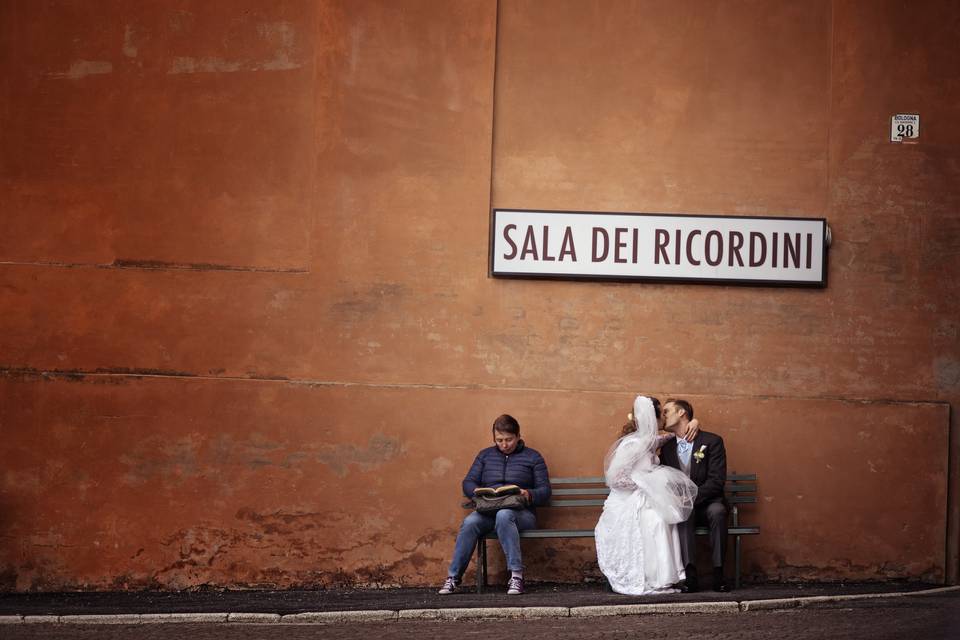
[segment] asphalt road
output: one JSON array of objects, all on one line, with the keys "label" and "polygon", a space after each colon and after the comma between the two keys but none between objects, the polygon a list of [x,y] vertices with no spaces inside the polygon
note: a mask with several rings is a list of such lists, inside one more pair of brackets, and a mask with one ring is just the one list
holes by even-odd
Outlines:
[{"label": "asphalt road", "polygon": [[871,600],[788,610],[716,614],[656,615],[591,618],[558,618],[535,620],[435,621],[395,621],[380,623],[335,625],[245,624],[163,624],[130,626],[108,625],[13,625],[0,627],[0,636],[6,640],[63,638],[73,640],[111,639],[178,640],[185,637],[194,640],[249,639],[365,639],[388,640],[424,637],[440,640],[460,640],[521,637],[525,640],[548,640],[567,638],[594,640],[740,640],[822,640],[960,639],[960,593]]}]

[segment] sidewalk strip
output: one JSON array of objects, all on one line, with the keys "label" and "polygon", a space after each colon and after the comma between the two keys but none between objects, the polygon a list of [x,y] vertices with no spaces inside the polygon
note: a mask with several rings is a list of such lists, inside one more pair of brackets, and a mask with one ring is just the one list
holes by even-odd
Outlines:
[{"label": "sidewalk strip", "polygon": [[159,614],[140,614],[142,624],[192,623],[197,624],[226,622],[228,618],[228,613],[163,613]]},{"label": "sidewalk strip", "polygon": [[800,606],[812,606],[818,604],[838,602],[846,602],[860,600],[878,599],[902,597],[939,594],[956,591],[960,589],[960,585],[929,589],[921,591],[916,591],[884,593],[857,594],[826,596],[816,596],[797,598],[800,602]]},{"label": "sidewalk strip", "polygon": [[229,613],[227,621],[231,623],[279,623],[282,615],[274,613],[242,613]]},{"label": "sidewalk strip", "polygon": [[960,585],[956,585],[952,586],[948,586],[912,592],[905,592],[904,595],[932,595],[941,593],[945,593],[960,590]]},{"label": "sidewalk strip", "polygon": [[735,613],[740,611],[740,604],[735,601],[727,601],[723,602],[705,602],[661,603],[621,605],[612,605],[571,607],[570,612],[571,617],[618,616],[668,613]]},{"label": "sidewalk strip", "polygon": [[739,610],[745,612],[750,611],[773,610],[787,609],[800,607],[800,598],[781,598],[779,599],[773,599],[746,601],[740,602]]},{"label": "sidewalk strip", "polygon": [[141,614],[92,614],[90,615],[63,615],[58,617],[61,624],[85,624],[108,625],[124,624],[129,625],[138,625],[141,621]]},{"label": "sidewalk strip", "polygon": [[382,621],[397,619],[397,611],[389,610],[362,610],[355,611],[308,612],[304,613],[283,615],[280,619],[280,623],[291,624],[327,624]]},{"label": "sidewalk strip", "polygon": [[854,594],[827,596],[809,596],[792,598],[746,601],[740,602],[740,611],[747,611],[768,610],[815,606],[819,604],[827,604],[837,602],[844,602],[913,596],[932,595],[952,592],[960,590],[960,585],[935,588],[919,591]]},{"label": "sidewalk strip", "polygon": [[410,609],[406,610],[398,610],[398,619],[438,619],[440,616],[440,609]]},{"label": "sidewalk strip", "polygon": [[449,608],[439,609],[439,620],[489,619],[517,619],[521,617],[521,609],[514,607],[491,607],[485,608],[480,607],[476,608]]},{"label": "sidewalk strip", "polygon": [[570,607],[550,607],[544,606],[542,607],[524,607],[520,609],[520,617],[524,619],[570,617]]},{"label": "sidewalk strip", "polygon": [[519,619],[644,615],[690,613],[732,613],[809,607],[838,602],[943,594],[960,591],[960,584],[917,591],[816,596],[737,601],[654,603],[571,607],[554,607],[548,606],[421,609],[332,611],[289,614],[240,612],[234,613],[157,613],[101,615],[0,615],[0,625],[23,624],[121,625],[177,623],[294,624],[333,624],[375,622],[395,620],[432,620]]}]

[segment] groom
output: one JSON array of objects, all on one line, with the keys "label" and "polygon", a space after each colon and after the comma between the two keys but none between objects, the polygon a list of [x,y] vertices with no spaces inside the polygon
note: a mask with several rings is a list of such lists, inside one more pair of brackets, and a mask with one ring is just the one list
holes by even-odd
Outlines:
[{"label": "groom", "polygon": [[727,533],[727,505],[724,493],[726,477],[726,455],[722,438],[710,432],[700,431],[691,443],[684,439],[694,415],[693,406],[685,400],[670,399],[662,406],[666,430],[675,434],[675,438],[663,445],[660,457],[661,463],[675,468],[687,474],[698,487],[698,492],[690,519],[678,525],[682,559],[685,565],[686,581],[680,587],[683,592],[696,592],[699,588],[695,558],[695,529],[698,524],[706,524],[709,528],[709,533],[713,565],[713,590],[721,592],[730,591],[723,575]]}]

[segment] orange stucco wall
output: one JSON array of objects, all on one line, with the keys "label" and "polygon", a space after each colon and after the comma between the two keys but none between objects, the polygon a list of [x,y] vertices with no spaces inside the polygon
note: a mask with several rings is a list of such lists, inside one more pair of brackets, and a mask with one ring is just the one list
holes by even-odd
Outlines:
[{"label": "orange stucco wall", "polygon": [[[733,2],[336,1],[123,3],[0,2],[0,309],[0,590],[432,584],[443,576],[460,517],[459,482],[497,414],[511,412],[556,475],[594,475],[636,392],[688,397],[709,429],[726,437],[731,468],[760,474],[760,502],[743,516],[764,530],[744,544],[744,568],[753,579],[957,579],[957,404],[960,400],[960,126],[956,4],[931,0],[912,4],[910,28],[903,28],[902,3],[890,1]],[[827,289],[500,280],[488,278],[489,207],[827,217],[833,232]],[[543,580],[596,579],[599,575],[589,542],[528,541],[528,577]],[[920,113],[922,137],[915,146],[888,143],[889,117],[898,112]],[[596,514],[580,513],[544,521],[588,525]]]}]

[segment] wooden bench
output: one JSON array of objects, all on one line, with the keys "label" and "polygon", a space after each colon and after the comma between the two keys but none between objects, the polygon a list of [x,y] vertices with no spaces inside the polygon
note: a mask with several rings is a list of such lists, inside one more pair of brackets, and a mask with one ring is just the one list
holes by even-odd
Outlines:
[{"label": "wooden bench", "polygon": [[[740,588],[741,566],[741,536],[760,534],[759,526],[742,526],[739,521],[739,504],[757,503],[757,474],[739,474],[735,473],[728,474],[725,489],[731,508],[728,535],[734,537],[734,588]],[[560,477],[551,479],[552,497],[549,503],[538,508],[602,506],[609,491],[602,477]],[[532,529],[519,532],[521,538],[582,538],[595,536],[595,529]],[[481,593],[487,582],[487,555],[486,540],[497,538],[496,531],[492,532],[478,539],[477,552],[477,592]],[[709,535],[707,527],[698,527],[695,531],[696,535]]]}]

